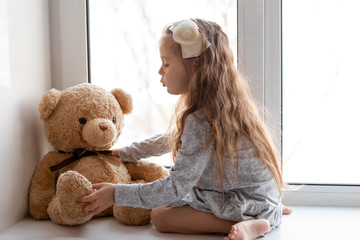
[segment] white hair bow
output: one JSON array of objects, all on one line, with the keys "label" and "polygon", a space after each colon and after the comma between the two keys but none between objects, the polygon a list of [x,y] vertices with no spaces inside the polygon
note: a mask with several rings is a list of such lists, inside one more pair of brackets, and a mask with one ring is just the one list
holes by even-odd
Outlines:
[{"label": "white hair bow", "polygon": [[[183,58],[188,58],[195,57],[199,56],[202,52],[202,41],[198,26],[197,25],[194,21],[190,19],[186,19],[175,23],[168,29],[173,32],[173,40],[181,45],[182,54]],[[207,49],[210,45],[210,44],[207,39],[205,49]]]}]

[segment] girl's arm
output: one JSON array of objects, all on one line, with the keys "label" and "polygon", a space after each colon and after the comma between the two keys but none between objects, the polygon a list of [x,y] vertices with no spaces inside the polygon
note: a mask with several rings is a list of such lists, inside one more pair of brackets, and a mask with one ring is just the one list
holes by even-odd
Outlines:
[{"label": "girl's arm", "polygon": [[119,206],[128,206],[146,208],[150,209],[156,207],[181,201],[192,201],[192,188],[195,187],[197,182],[201,176],[209,160],[211,153],[205,146],[208,136],[209,125],[200,122],[191,115],[187,117],[184,131],[181,138],[182,142],[182,146],[177,154],[175,164],[170,173],[170,176],[165,179],[160,179],[151,183],[141,184],[106,184],[101,186],[97,191],[90,195],[79,200],[79,201],[92,203],[83,208],[87,211],[92,211],[96,209],[100,210],[108,206],[100,206],[102,202],[114,203],[108,199],[114,200]]},{"label": "girl's arm", "polygon": [[160,179],[151,183],[143,184],[117,184],[115,190],[115,199],[117,204],[123,206],[129,206],[145,208],[149,209],[163,205],[177,202],[181,200],[186,201],[192,201],[192,190],[202,175],[207,165],[212,154],[206,147],[207,142],[211,128],[207,122],[195,117],[194,115],[189,115],[185,121],[185,127],[181,139],[182,145],[176,156],[175,164],[170,172],[170,176],[165,179]]},{"label": "girl's arm", "polygon": [[112,151],[112,156],[119,157],[122,161],[127,162],[136,162],[143,158],[155,156],[159,156],[164,154],[170,152],[169,138],[168,134],[163,134],[161,135],[157,135],[149,139],[147,139],[141,142],[134,142],[129,146],[118,149]]}]

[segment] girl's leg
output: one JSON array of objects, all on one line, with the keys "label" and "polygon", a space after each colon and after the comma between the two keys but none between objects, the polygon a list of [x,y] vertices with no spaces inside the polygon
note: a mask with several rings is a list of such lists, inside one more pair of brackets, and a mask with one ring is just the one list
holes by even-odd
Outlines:
[{"label": "girl's leg", "polygon": [[167,206],[164,206],[153,209],[151,214],[151,218],[154,225],[159,232],[165,232],[186,233],[190,234],[209,233],[228,233],[232,227],[236,222],[220,219],[214,215],[210,213],[204,212],[199,211],[190,207],[191,206],[186,205],[181,207],[171,208]]},{"label": "girl's leg", "polygon": [[253,239],[265,233],[269,230],[270,226],[267,220],[254,219],[237,223],[236,222],[217,218],[216,216],[210,213],[202,212],[194,209],[187,205],[186,206],[175,208],[171,208],[167,206],[159,207],[152,210],[151,218],[154,225],[159,232],[168,232],[192,234],[209,233],[229,233],[228,239],[234,239],[238,240],[243,239]]}]

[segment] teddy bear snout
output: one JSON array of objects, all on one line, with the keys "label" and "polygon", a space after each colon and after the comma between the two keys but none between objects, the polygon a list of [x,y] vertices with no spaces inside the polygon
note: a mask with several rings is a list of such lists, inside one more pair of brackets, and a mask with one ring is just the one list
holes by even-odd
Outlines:
[{"label": "teddy bear snout", "polygon": [[99,123],[99,128],[104,131],[106,131],[109,127],[110,126],[106,123],[102,122],[103,123]]},{"label": "teddy bear snout", "polygon": [[95,147],[103,147],[113,143],[117,135],[117,131],[114,125],[111,120],[105,119],[92,119],[85,124],[82,131],[82,136],[83,140],[87,142],[89,144]]}]

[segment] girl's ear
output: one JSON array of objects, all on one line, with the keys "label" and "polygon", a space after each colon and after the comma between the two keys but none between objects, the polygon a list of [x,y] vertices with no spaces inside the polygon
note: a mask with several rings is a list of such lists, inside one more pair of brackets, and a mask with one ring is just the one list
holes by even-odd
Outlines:
[{"label": "girl's ear", "polygon": [[194,61],[193,59],[193,64],[194,70],[196,70],[198,66],[199,62],[199,57],[195,57]]},{"label": "girl's ear", "polygon": [[61,97],[61,91],[58,90],[53,88],[53,89],[48,90],[43,96],[39,105],[38,111],[40,116],[40,118],[41,120],[45,120],[49,118],[52,114],[56,107]]},{"label": "girl's ear", "polygon": [[120,105],[121,108],[124,114],[128,114],[132,112],[133,105],[132,104],[132,100],[131,96],[121,89],[117,88],[118,89],[113,89],[111,92],[114,96]]}]

